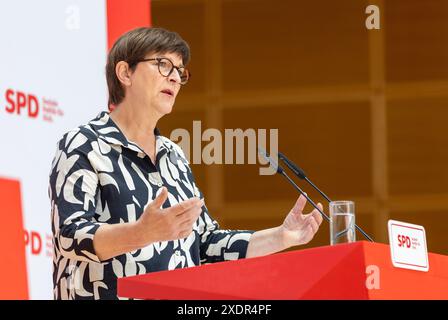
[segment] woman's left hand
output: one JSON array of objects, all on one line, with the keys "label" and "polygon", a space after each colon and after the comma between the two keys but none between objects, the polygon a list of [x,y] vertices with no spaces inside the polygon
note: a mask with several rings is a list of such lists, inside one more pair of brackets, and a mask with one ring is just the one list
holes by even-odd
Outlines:
[{"label": "woman's left hand", "polygon": [[[318,210],[314,209],[311,213],[307,214],[302,213],[305,207],[307,200],[303,195],[300,195],[294,206],[288,214],[280,228],[281,230],[282,240],[285,247],[288,248],[292,246],[301,245],[305,244],[312,240],[312,239],[318,230],[323,219]],[[319,210],[323,211],[322,204],[318,203]]]}]

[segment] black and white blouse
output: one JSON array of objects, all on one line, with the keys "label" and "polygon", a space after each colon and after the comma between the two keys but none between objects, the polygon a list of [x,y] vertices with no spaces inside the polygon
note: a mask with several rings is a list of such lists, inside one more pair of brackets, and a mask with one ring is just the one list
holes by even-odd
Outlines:
[{"label": "black and white blouse", "polygon": [[192,172],[181,148],[170,140],[156,133],[156,160],[154,164],[138,145],[128,140],[111,119],[108,112],[101,112],[98,117],[86,124],[66,133],[57,144],[57,149],[50,174],[49,195],[51,202],[52,225],[54,252],[53,257],[53,265],[54,299],[117,299],[117,278],[142,274],[150,272],[197,266],[201,264],[244,258],[252,231],[240,230],[220,230],[218,224],[209,214],[205,205],[200,216],[194,225],[193,232],[186,238],[173,241],[156,242],[141,249],[120,255],[106,261],[100,261],[96,255],[93,246],[93,240],[96,230],[103,224],[127,223],[138,220],[147,205],[151,203],[159,193],[162,186],[166,186],[169,196],[163,207],[169,207],[195,196],[204,197],[196,186]]}]

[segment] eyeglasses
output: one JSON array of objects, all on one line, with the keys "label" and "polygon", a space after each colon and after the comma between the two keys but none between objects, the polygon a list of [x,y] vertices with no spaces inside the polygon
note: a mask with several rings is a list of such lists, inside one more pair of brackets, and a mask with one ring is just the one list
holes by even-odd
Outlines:
[{"label": "eyeglasses", "polygon": [[136,63],[140,62],[153,61],[157,61],[157,63],[158,69],[160,74],[165,77],[169,77],[172,73],[175,68],[180,77],[180,83],[181,85],[185,85],[188,81],[191,75],[189,71],[189,70],[184,67],[179,67],[175,66],[171,60],[167,58],[164,58],[159,57],[155,58],[152,58],[144,59],[136,61]]}]

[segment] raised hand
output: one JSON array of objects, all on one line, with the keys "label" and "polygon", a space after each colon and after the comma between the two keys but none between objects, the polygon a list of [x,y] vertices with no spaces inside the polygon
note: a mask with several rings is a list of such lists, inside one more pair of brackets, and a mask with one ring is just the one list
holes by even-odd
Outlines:
[{"label": "raised hand", "polygon": [[[288,214],[281,227],[283,241],[285,246],[288,247],[305,244],[309,242],[314,236],[318,230],[323,219],[319,211],[315,209],[308,214],[302,214],[307,201],[303,195],[300,195],[294,206]],[[323,210],[322,205],[318,202],[318,206],[321,211]]]}]

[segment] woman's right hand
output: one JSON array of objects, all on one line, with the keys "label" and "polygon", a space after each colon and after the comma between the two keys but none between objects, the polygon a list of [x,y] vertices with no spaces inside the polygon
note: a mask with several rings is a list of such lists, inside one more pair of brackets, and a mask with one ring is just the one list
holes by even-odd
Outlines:
[{"label": "woman's right hand", "polygon": [[163,209],[161,207],[168,197],[168,190],[164,186],[161,192],[147,207],[139,219],[135,223],[135,229],[143,247],[151,243],[165,241],[187,238],[192,231],[194,223],[198,218],[202,211],[202,207],[205,203],[201,199],[194,197],[168,208]]}]

